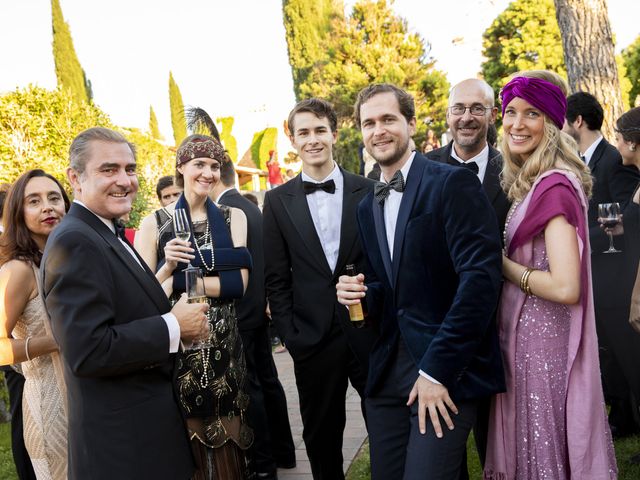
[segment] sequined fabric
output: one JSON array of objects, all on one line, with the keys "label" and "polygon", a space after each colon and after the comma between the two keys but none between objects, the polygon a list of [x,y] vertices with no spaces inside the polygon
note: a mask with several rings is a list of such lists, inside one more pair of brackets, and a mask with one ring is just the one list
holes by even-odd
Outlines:
[{"label": "sequined fabric", "polygon": [[[570,326],[570,312],[567,306],[530,295],[525,301],[517,327],[516,358],[515,368],[516,424],[517,479],[560,480],[569,478],[565,468],[568,464],[565,419],[565,408],[567,377],[567,363]],[[549,267],[543,235],[534,238],[534,269],[548,271]]]}]

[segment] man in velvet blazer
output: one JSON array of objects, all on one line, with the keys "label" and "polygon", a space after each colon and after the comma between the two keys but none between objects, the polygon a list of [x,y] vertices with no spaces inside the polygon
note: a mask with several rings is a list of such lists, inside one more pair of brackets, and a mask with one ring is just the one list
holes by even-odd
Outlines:
[{"label": "man in velvet blazer", "polygon": [[359,204],[358,213],[360,235],[370,266],[363,277],[340,277],[337,297],[347,305],[364,294],[363,279],[367,289],[365,298],[370,316],[378,321],[380,334],[370,359],[366,404],[371,452],[372,479],[458,479],[467,438],[475,420],[477,400],[504,390],[504,380],[495,325],[492,320],[497,303],[501,279],[501,250],[495,215],[475,175],[466,169],[429,161],[409,149],[409,138],[415,131],[415,112],[412,96],[392,85],[376,84],[361,90],[356,105],[356,122],[360,124],[366,149],[379,162],[386,185],[380,185]]},{"label": "man in velvet blazer", "polygon": [[70,480],[153,479],[189,479],[194,469],[192,456],[186,429],[173,388],[174,358],[180,339],[191,341],[204,333],[206,304],[187,304],[184,297],[172,309],[164,292],[154,275],[126,241],[116,235],[114,220],[128,212],[137,190],[134,149],[121,134],[103,128],[94,128],[83,132],[72,142],[68,177],[74,190],[75,200],[68,213],[48,239],[42,262],[43,293],[54,336],[60,346],[68,401],[68,476]]},{"label": "man in velvet blazer", "polygon": [[362,269],[364,260],[356,225],[356,208],[359,202],[373,187],[373,181],[349,173],[338,167],[333,158],[332,149],[337,137],[337,117],[330,104],[320,99],[308,99],[298,103],[289,116],[290,139],[303,161],[302,173],[285,184],[267,192],[264,205],[264,241],[267,293],[273,320],[293,358],[303,424],[303,435],[314,479],[338,480],[344,478],[342,448],[345,423],[345,397],[349,380],[363,398],[367,372],[367,362],[374,335],[371,328],[356,329],[350,322],[347,309],[337,302],[335,284],[348,263]]}]

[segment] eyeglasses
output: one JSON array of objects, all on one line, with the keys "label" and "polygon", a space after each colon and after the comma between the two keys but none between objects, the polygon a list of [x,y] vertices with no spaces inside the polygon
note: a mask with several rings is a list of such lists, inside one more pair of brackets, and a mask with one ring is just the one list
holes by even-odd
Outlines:
[{"label": "eyeglasses", "polygon": [[467,109],[470,111],[471,115],[476,116],[483,116],[487,110],[490,110],[494,107],[486,107],[479,104],[475,104],[470,106],[458,105],[454,105],[448,108],[451,114],[456,115],[464,115]]}]

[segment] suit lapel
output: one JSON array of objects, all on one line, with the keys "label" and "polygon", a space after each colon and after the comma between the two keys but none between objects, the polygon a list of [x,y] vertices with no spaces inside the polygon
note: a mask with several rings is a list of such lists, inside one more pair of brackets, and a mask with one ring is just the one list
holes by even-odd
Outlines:
[{"label": "suit lapel", "polygon": [[500,166],[497,160],[499,156],[499,152],[491,147],[489,147],[489,157],[483,181],[483,187],[488,199],[492,203],[501,190],[499,174],[500,176]]},{"label": "suit lapel", "polygon": [[389,247],[387,239],[383,208],[372,196],[371,204],[373,219],[374,220],[375,232],[382,262],[384,266],[389,284],[392,285],[392,270],[391,259],[389,251]]},{"label": "suit lapel", "polygon": [[589,167],[592,173],[594,172],[600,159],[602,158],[608,142],[603,138],[598,144],[589,162]]},{"label": "suit lapel", "polygon": [[407,178],[404,192],[400,204],[394,237],[394,244],[392,268],[393,268],[392,279],[392,286],[396,284],[399,268],[401,254],[405,237],[405,231],[412,208],[420,185],[423,177],[423,171],[426,165],[426,160],[420,154],[416,153]]},{"label": "suit lapel", "polygon": [[288,183],[295,182],[292,186],[292,190],[282,194],[280,197],[286,212],[289,215],[291,222],[300,235],[302,244],[308,249],[311,256],[316,262],[319,268],[328,276],[332,276],[331,270],[327,261],[310,212],[306,196],[303,190],[301,176],[299,175]]},{"label": "suit lapel", "polygon": [[347,173],[341,168],[344,184],[344,189],[342,203],[342,210],[339,251],[334,275],[340,275],[349,256],[358,238],[357,226],[355,221],[357,213],[357,207],[362,195],[357,194],[365,187],[356,185],[354,176]]},{"label": "suit lapel", "polygon": [[68,214],[78,218],[98,233],[112,249],[117,257],[124,265],[139,283],[144,291],[157,306],[160,310],[164,310],[167,306],[168,300],[162,288],[151,271],[146,264],[132,247],[143,268],[138,265],[115,234],[96,216],[86,208],[74,202]]}]

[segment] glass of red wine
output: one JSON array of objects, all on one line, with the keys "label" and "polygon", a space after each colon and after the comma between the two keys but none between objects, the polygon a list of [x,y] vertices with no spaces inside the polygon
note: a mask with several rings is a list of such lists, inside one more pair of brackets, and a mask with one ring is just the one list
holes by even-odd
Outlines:
[{"label": "glass of red wine", "polygon": [[610,241],[609,249],[602,253],[618,253],[622,252],[614,247],[612,230],[621,220],[620,205],[616,202],[612,203],[604,203],[598,205],[598,221],[606,230],[609,237],[609,243]]}]

